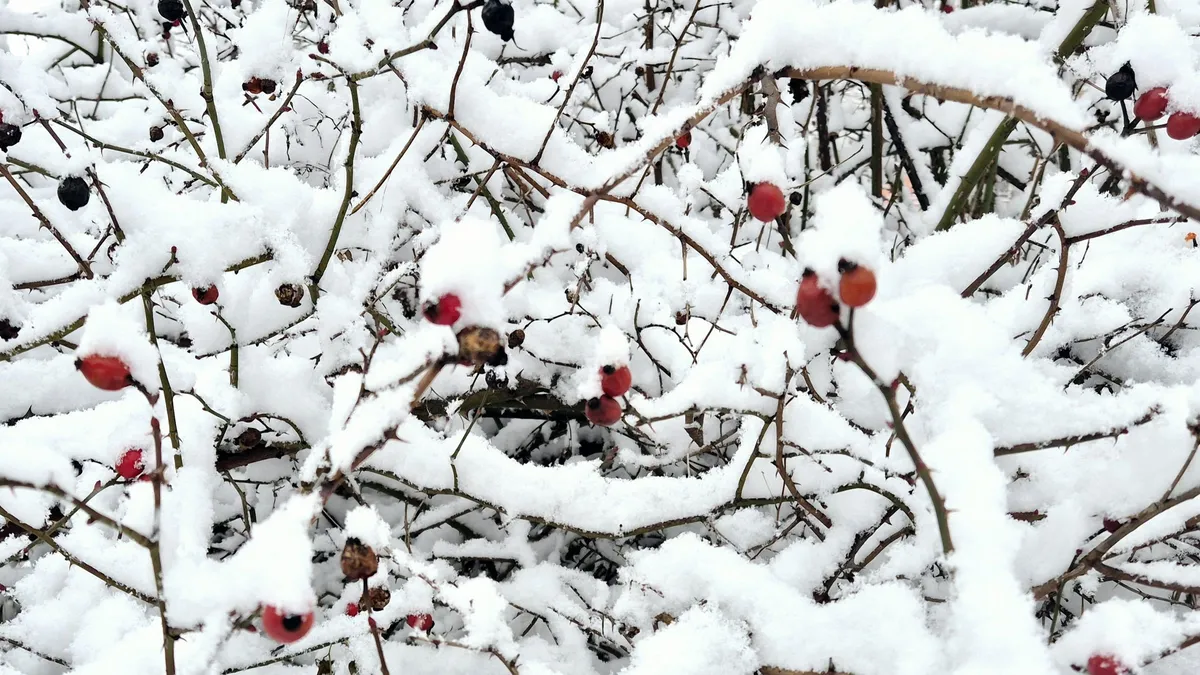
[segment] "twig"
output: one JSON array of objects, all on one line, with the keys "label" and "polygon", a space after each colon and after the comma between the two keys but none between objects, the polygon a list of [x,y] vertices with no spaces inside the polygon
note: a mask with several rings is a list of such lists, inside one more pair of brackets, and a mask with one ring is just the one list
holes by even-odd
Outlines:
[{"label": "twig", "polygon": [[1064,447],[1068,448],[1075,445],[1105,439],[1115,439],[1128,433],[1132,429],[1150,422],[1162,411],[1157,408],[1151,408],[1146,414],[1127,425],[1106,431],[1074,435],[1042,441],[1024,443],[1007,446],[998,447],[994,449],[994,456],[1001,457],[1059,447]]},{"label": "twig", "polygon": [[894,432],[909,455],[911,461],[931,500],[938,526],[944,554],[950,554],[954,549],[948,522],[948,514],[943,500],[932,477],[931,471],[922,459],[905,426],[903,417],[890,384],[881,381],[875,372],[865,361],[855,345],[852,328],[845,328],[840,322],[835,325],[846,347],[846,353],[882,394],[891,414]]},{"label": "twig", "polygon": [[1059,310],[1068,266],[1068,258],[1069,246],[1066,242],[1065,234],[1061,225],[1056,219],[1052,225],[1060,240],[1059,261],[1054,289],[1049,299],[1049,305],[1039,325],[1031,336],[1022,352],[1023,357],[1031,354],[1042,338]]}]

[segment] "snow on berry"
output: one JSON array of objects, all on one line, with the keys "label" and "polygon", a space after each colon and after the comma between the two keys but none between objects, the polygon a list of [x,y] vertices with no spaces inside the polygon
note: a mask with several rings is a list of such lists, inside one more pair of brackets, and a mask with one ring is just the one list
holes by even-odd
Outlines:
[{"label": "snow on berry", "polygon": [[124,452],[120,457],[115,467],[118,475],[125,479],[130,480],[134,479],[140,476],[145,469],[144,454],[142,450],[135,449]]},{"label": "snow on berry", "polygon": [[112,302],[95,305],[88,313],[76,353],[76,359],[86,359],[90,356],[118,359],[136,381],[152,391],[159,387],[158,366],[159,355],[147,339],[145,326],[137,322],[137,308]]}]

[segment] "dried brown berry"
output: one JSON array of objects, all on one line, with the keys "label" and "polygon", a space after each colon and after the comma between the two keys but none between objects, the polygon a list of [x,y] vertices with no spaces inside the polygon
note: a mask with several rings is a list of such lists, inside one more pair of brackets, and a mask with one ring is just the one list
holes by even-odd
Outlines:
[{"label": "dried brown berry", "polygon": [[146,63],[147,67],[152,67],[156,66],[159,62],[159,58],[158,54],[154,52],[151,52],[146,55]]},{"label": "dried brown berry", "polygon": [[277,84],[274,80],[268,79],[260,79],[260,85],[262,92],[269,95],[274,94],[277,88]]},{"label": "dried brown berry", "polygon": [[370,578],[378,571],[379,560],[377,554],[372,548],[356,538],[348,538],[345,544],[341,556],[341,568],[344,576],[352,580],[362,580]]},{"label": "dried brown berry", "polygon": [[372,611],[376,612],[381,611],[389,604],[391,597],[390,591],[384,587],[373,587],[368,590],[365,605]]},{"label": "dried brown berry", "polygon": [[20,331],[19,327],[15,326],[9,319],[0,319],[0,340],[12,340],[16,338]]},{"label": "dried brown berry", "polygon": [[509,348],[516,348],[522,345],[525,339],[525,332],[521,329],[514,329],[508,336],[507,344]]},{"label": "dried brown berry", "polygon": [[153,142],[161,141],[164,137],[164,131],[162,127],[157,125],[155,126],[151,126],[149,130],[149,139]]},{"label": "dried brown berry", "polygon": [[238,446],[245,448],[252,448],[258,446],[262,440],[262,436],[260,431],[254,428],[247,428],[234,439]]},{"label": "dried brown berry", "polygon": [[462,362],[477,365],[483,364],[494,358],[501,348],[501,341],[499,333],[490,328],[473,326],[464,329],[458,333],[459,358]]},{"label": "dried brown berry", "polygon": [[282,284],[275,290],[275,294],[280,304],[291,307],[299,307],[302,302],[304,294],[303,288],[297,284]]}]

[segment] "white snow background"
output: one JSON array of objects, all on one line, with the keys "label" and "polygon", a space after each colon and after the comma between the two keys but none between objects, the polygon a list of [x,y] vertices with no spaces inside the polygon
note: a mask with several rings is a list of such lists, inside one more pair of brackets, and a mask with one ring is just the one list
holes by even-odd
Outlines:
[{"label": "white snow background", "polygon": [[[1167,86],[1171,114],[1200,113],[1200,4],[1192,0],[971,3],[835,0],[513,0],[515,39],[505,42],[484,26],[482,3],[452,0],[188,0],[190,16],[166,30],[152,0],[0,0],[0,114],[23,135],[5,154],[0,214],[0,674],[286,673],[799,675],[1068,674],[1107,654],[1139,673],[1167,675],[1200,669],[1200,540],[1200,342],[1196,328],[1200,263],[1191,216],[1200,215],[1199,144],[1128,120],[1137,94]],[[838,327],[816,328],[790,316],[805,269],[836,299],[845,262],[871,270],[879,290],[863,308],[841,307]],[[608,364],[633,372],[618,424],[594,427],[583,414]],[[89,386],[74,365],[89,354],[120,357],[138,385],[109,393]],[[262,630],[262,607],[316,614],[311,633],[282,646]],[[784,217],[764,225],[746,211],[747,186],[774,182],[790,200]],[[496,330],[508,361],[464,366],[457,333]],[[344,580],[339,553],[351,537],[375,549],[380,568],[362,583]],[[421,307],[450,293],[462,300],[462,317],[449,328],[424,320]],[[90,203],[72,212],[55,195],[60,178],[86,176]],[[1134,99],[1106,100],[1105,80],[1127,62],[1137,75]],[[121,480],[113,466],[131,448],[145,452],[150,480]],[[346,615],[368,587],[390,591],[387,607]],[[191,289],[217,287],[216,304],[199,305]],[[405,620],[428,612],[436,622],[428,635]],[[274,94],[245,90],[250,78],[275,82]]]}]

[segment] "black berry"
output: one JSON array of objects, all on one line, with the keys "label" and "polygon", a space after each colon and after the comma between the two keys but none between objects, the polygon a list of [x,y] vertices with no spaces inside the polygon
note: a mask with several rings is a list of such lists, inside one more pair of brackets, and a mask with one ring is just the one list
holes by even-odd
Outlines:
[{"label": "black berry", "polygon": [[1116,101],[1122,101],[1131,97],[1136,89],[1136,84],[1134,72],[1130,64],[1126,63],[1115,73],[1107,79],[1105,86],[1105,93],[1107,98]]},{"label": "black berry", "polygon": [[513,38],[513,28],[515,13],[511,5],[495,0],[488,0],[482,8],[482,19],[487,30],[499,36],[505,43]]},{"label": "black berry", "polygon": [[792,104],[797,104],[801,102],[809,96],[809,89],[806,81],[799,78],[792,78],[789,82],[789,89],[792,99]]},{"label": "black berry", "polygon": [[61,181],[57,189],[57,195],[60,202],[70,210],[76,211],[87,205],[90,199],[90,193],[88,185],[80,176],[68,176]]},{"label": "black berry", "polygon": [[159,0],[157,4],[157,8],[160,15],[169,22],[181,21],[186,15],[186,10],[181,0]]},{"label": "black berry", "polygon": [[164,129],[160,126],[151,126],[149,130],[149,139],[153,142],[161,141],[164,137]]},{"label": "black berry", "polygon": [[13,325],[8,319],[0,319],[0,340],[11,340],[16,338],[20,332],[18,327]]},{"label": "black berry", "polygon": [[6,151],[12,146],[18,143],[22,137],[22,132],[20,127],[16,125],[5,123],[0,123],[0,150]]}]

